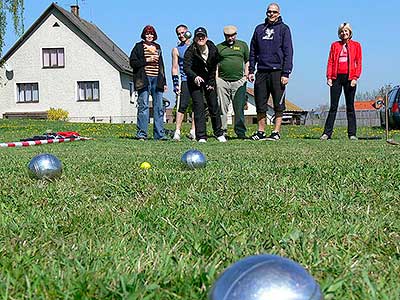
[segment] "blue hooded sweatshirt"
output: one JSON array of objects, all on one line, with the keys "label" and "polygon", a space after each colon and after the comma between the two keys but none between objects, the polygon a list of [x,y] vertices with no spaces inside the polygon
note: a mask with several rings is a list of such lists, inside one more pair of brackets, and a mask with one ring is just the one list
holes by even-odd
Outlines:
[{"label": "blue hooded sweatshirt", "polygon": [[249,67],[249,73],[254,74],[257,63],[257,70],[261,71],[282,70],[282,76],[289,77],[289,75],[292,71],[293,65],[293,49],[291,35],[289,27],[285,24],[283,22],[280,16],[274,24],[269,24],[267,18],[264,23],[259,25],[256,27],[250,44]]}]

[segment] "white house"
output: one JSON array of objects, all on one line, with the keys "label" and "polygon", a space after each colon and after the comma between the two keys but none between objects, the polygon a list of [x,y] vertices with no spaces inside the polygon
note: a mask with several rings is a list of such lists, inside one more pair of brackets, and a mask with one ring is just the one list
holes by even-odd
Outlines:
[{"label": "white house", "polygon": [[[302,109],[293,103],[286,99],[285,100],[286,109],[283,114],[283,124],[298,124],[296,125],[304,124],[307,112]],[[255,102],[254,95],[254,88],[247,88],[246,93],[247,103],[244,112],[245,120],[246,124],[257,124],[257,115]],[[272,97],[270,96],[267,104],[266,121],[266,125],[272,125],[274,121],[274,114]],[[229,109],[227,117],[228,117],[228,124],[233,124],[234,120],[234,113],[232,104],[231,102]]]},{"label": "white house", "polygon": [[53,2],[38,19],[5,55],[1,60],[6,63],[0,68],[0,118],[4,118],[13,113],[22,113],[43,112],[51,108],[60,108],[69,112],[69,121],[84,122],[99,121],[119,123],[128,122],[136,122],[137,109],[135,95],[132,91],[132,70],[129,64],[129,57],[95,25],[86,21],[79,17],[79,6],[71,6],[70,13]]}]

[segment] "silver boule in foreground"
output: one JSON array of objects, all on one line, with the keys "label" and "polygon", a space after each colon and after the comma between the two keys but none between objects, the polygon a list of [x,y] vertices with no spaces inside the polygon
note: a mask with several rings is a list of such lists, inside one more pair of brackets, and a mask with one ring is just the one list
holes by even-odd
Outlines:
[{"label": "silver boule in foreground", "polygon": [[309,273],[301,266],[295,262],[289,259],[274,255],[258,255],[248,257],[241,260],[232,265],[223,272],[214,284],[209,296],[209,300],[322,300],[323,298],[319,285]]},{"label": "silver boule in foreground", "polygon": [[29,174],[33,177],[39,179],[54,179],[60,177],[62,173],[62,164],[60,160],[55,156],[51,154],[43,153],[45,154],[40,154],[32,158],[28,165]]},{"label": "silver boule in foreground", "polygon": [[186,151],[182,156],[181,161],[187,168],[192,169],[201,168],[206,166],[206,162],[207,162],[205,155],[200,151],[195,149],[193,149]]}]

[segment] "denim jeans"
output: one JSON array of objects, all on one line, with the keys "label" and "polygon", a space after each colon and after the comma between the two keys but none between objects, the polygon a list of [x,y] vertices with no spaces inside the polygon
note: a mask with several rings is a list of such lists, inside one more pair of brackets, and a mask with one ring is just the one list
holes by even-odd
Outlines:
[{"label": "denim jeans", "polygon": [[163,124],[164,109],[162,101],[162,97],[163,93],[157,90],[157,77],[153,77],[147,76],[149,83],[148,87],[138,91],[138,108],[137,127],[137,131],[136,138],[147,138],[148,136],[149,110],[149,97],[151,94],[153,101],[153,112],[154,122],[153,135],[156,140],[163,138],[165,134]]}]

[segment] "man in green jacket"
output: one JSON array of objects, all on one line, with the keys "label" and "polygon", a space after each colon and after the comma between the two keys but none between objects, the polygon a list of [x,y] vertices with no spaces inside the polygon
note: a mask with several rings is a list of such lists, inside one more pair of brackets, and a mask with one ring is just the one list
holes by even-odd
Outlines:
[{"label": "man in green jacket", "polygon": [[227,120],[230,103],[232,103],[235,117],[234,130],[238,138],[242,139],[246,139],[246,130],[244,114],[244,109],[246,102],[246,85],[248,73],[249,59],[249,48],[245,42],[237,39],[237,27],[232,25],[224,26],[224,31],[225,41],[217,45],[220,61],[218,66],[217,89],[218,97],[221,110],[222,129],[227,133]]}]

